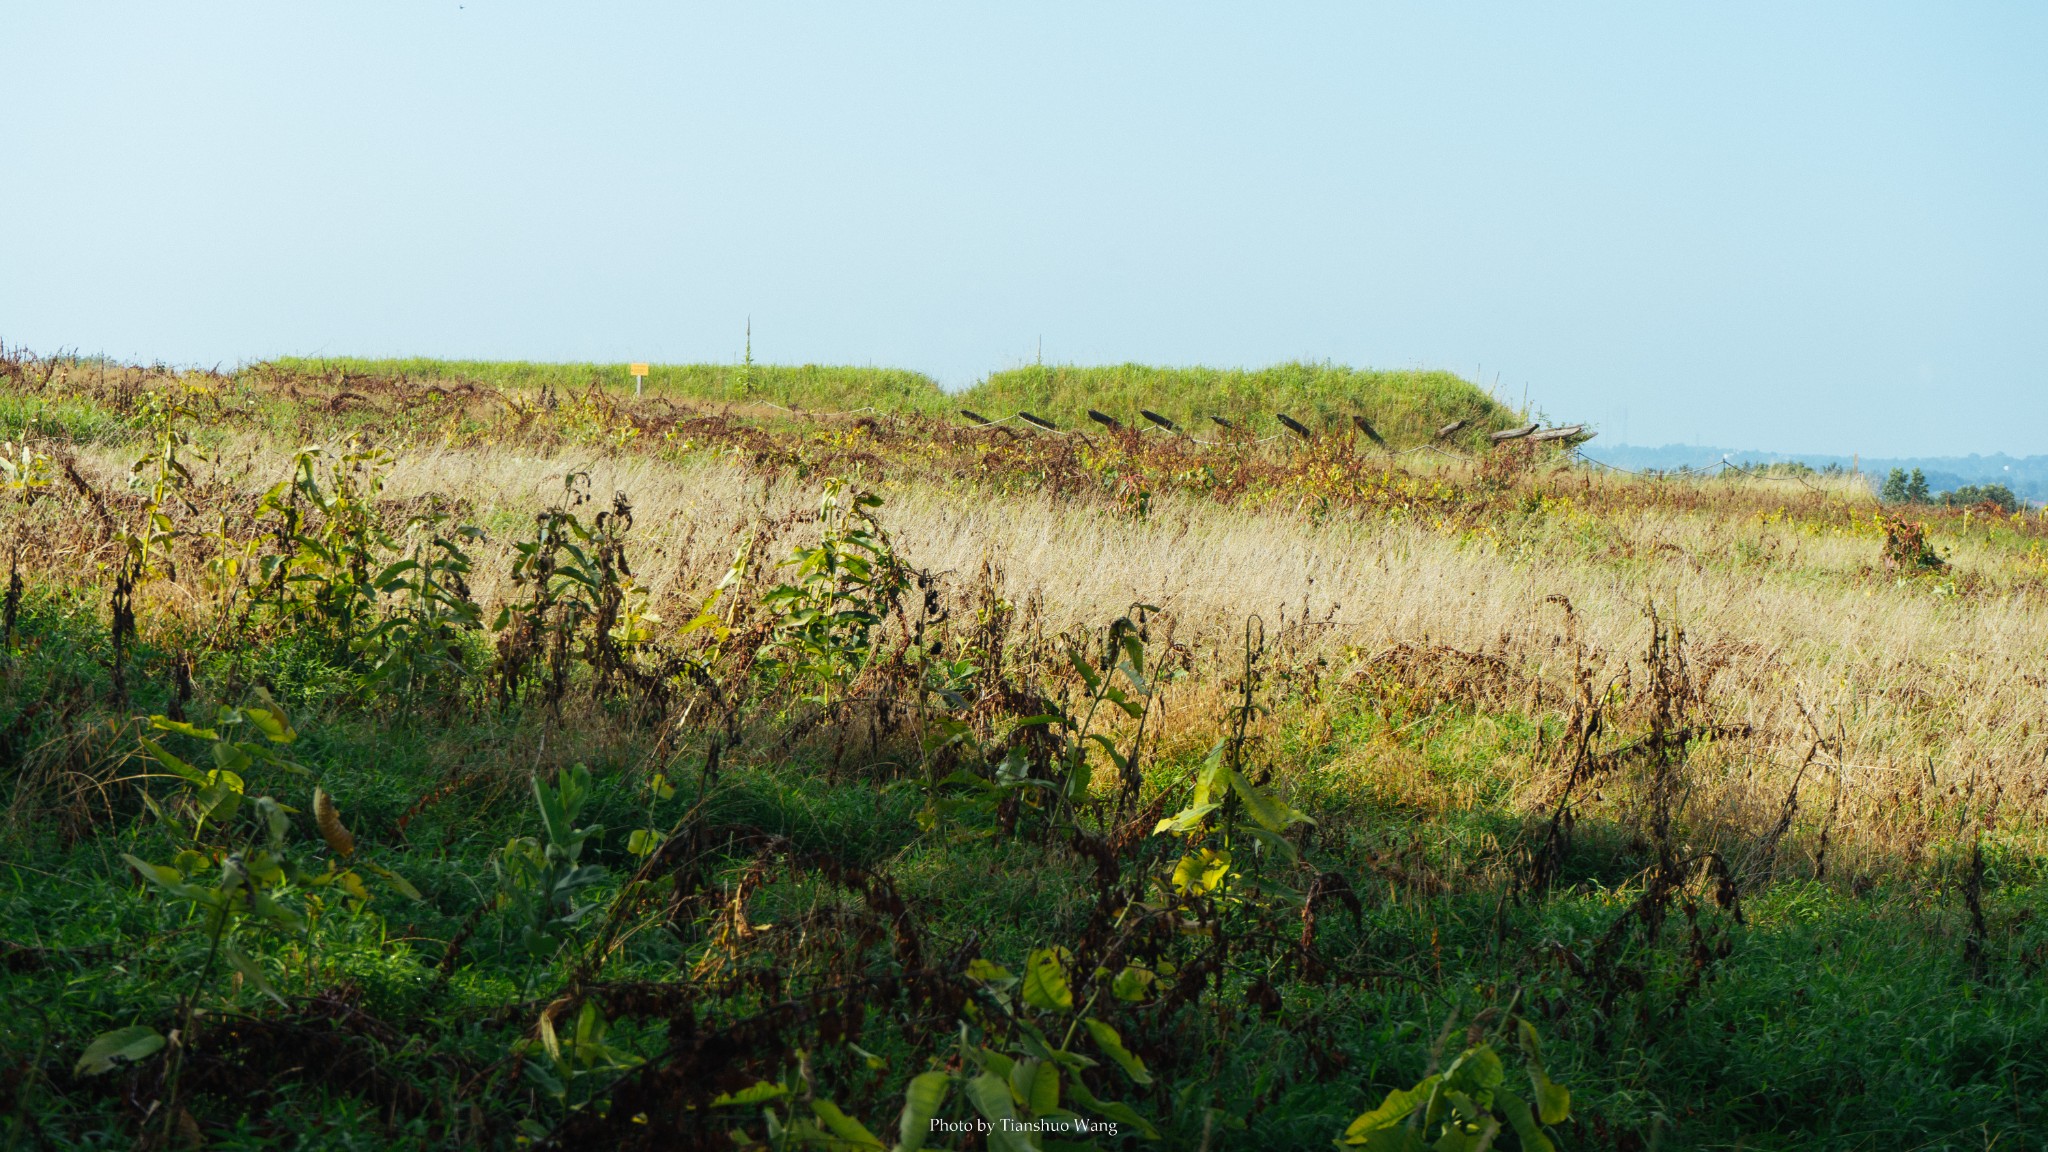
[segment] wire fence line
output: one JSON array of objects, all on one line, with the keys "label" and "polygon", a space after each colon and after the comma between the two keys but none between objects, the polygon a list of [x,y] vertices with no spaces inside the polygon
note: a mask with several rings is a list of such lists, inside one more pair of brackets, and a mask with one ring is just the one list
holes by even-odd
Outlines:
[{"label": "wire fence line", "polygon": [[[1686,466],[1669,469],[1629,469],[1588,456],[1578,447],[1569,447],[1566,457],[1605,471],[1652,479],[1695,476],[1712,477],[1731,471],[1762,481],[1797,483],[1815,492],[1827,492],[1802,476],[1774,475],[1722,459],[1704,467]],[[1286,430],[1241,441],[1202,438],[1187,431],[1147,425],[1133,425],[1114,430],[1184,439],[1208,448],[1238,443],[1257,445],[1288,437]],[[1021,410],[996,419],[970,419],[969,428],[993,429],[1021,422],[1031,423],[1042,432],[1060,436],[1076,436],[1088,441],[1086,431],[1049,426],[1050,422],[1035,423]],[[768,401],[755,402],[798,417],[825,418],[859,415],[881,411],[870,404],[850,410],[822,412],[790,407]],[[1474,455],[1431,443],[1387,452],[1394,458],[1430,453],[1455,461],[1470,462]]]},{"label": "wire fence line", "polygon": [[1797,483],[1813,491],[1826,494],[1827,490],[1798,475],[1776,475],[1744,467],[1724,458],[1703,468],[1688,466],[1674,469],[1634,470],[1606,463],[1586,455],[1575,447],[1570,453],[1573,458],[1598,468],[1637,477],[1655,479],[1676,476],[1713,477],[1732,471],[1757,480]]},{"label": "wire fence line", "polygon": [[[1720,476],[1732,471],[1749,478],[1769,482],[1794,483],[1825,496],[1829,490],[1797,475],[1777,475],[1739,465],[1724,458],[1704,467],[1686,466],[1669,469],[1630,469],[1593,458],[1577,446],[1569,446],[1565,457],[1604,471],[1649,479]],[[1291,434],[1285,430],[1241,441],[1202,438],[1183,429],[1134,424],[1113,430],[1181,438],[1205,447],[1226,446],[1233,443],[1258,445],[1285,438]],[[965,412],[973,429],[997,429],[1022,421],[1050,435],[1078,437],[1092,443],[1084,430],[1053,427],[1049,421],[1035,421],[1022,410],[994,419],[977,419]],[[821,412],[790,407],[765,400],[755,403],[803,418],[832,418],[880,412],[875,405],[867,405],[850,410]],[[1432,442],[1398,450],[1388,449],[1388,455],[1396,458],[1429,453],[1457,462],[1469,462],[1476,457]]]}]

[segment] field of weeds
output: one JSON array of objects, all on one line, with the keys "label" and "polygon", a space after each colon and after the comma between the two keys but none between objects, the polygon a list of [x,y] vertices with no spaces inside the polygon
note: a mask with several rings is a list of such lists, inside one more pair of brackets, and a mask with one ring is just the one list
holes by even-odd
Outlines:
[{"label": "field of weeds", "polygon": [[644,397],[611,370],[393,362],[274,362],[220,375],[13,353],[0,354],[0,503],[7,568],[0,670],[0,1135],[19,1148],[1970,1149],[2039,1147],[2048,1126],[2048,894],[2040,874],[2048,768],[2048,519],[2035,512],[1880,506],[1861,477],[1635,477],[1596,470],[1555,445],[1489,439],[1516,417],[1453,377],[1296,366],[1259,373],[1025,369],[950,400],[912,374],[756,367],[657,370]]}]

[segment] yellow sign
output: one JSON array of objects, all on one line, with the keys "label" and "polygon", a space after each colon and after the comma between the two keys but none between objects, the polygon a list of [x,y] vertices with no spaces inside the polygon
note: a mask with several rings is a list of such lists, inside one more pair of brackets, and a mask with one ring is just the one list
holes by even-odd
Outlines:
[{"label": "yellow sign", "polygon": [[637,377],[642,377],[649,374],[649,365],[645,363],[635,363],[630,366],[630,374]]}]

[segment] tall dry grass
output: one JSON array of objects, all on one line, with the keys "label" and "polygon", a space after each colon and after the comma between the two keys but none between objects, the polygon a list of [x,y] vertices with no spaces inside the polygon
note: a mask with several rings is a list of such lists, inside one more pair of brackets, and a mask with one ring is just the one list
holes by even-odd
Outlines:
[{"label": "tall dry grass", "polygon": [[[922,483],[883,484],[883,520],[909,562],[964,584],[990,563],[1013,599],[1035,598],[1049,628],[1097,625],[1140,600],[1173,612],[1177,638],[1199,652],[1225,652],[1252,613],[1271,627],[1307,622],[1304,653],[1333,660],[1338,673],[1396,645],[1438,645],[1497,654],[1558,700],[1567,696],[1579,640],[1596,683],[1624,688],[1639,681],[1650,607],[1684,629],[1724,722],[1752,726],[1757,737],[1714,750],[1713,778],[1698,801],[1748,825],[1774,818],[1794,777],[1805,779],[1805,805],[1839,805],[1841,824],[1872,853],[1907,853],[1968,817],[2035,841],[2048,773],[2048,602],[2009,581],[2012,556],[1972,537],[1951,541],[1950,581],[1895,579],[1873,568],[1879,545],[1866,490],[1850,481],[1820,495],[1838,511],[1831,521],[1772,515],[1773,487],[1701,481],[1697,500],[1629,501],[1629,478],[1585,475],[1495,524],[1438,524],[1423,516],[1307,516],[1283,509],[1249,510],[1168,493],[1140,520],[1096,504]],[[390,472],[385,495],[401,501],[438,494],[493,531],[476,555],[475,595],[485,605],[504,597],[513,537],[573,471],[586,471],[597,499],[628,492],[636,512],[635,569],[672,622],[714,583],[749,526],[809,509],[818,485],[767,478],[723,457],[676,463],[645,455],[541,455],[500,447],[406,452]],[[226,447],[216,482],[250,495],[287,474],[287,455],[254,439]],[[81,458],[102,483],[115,484],[127,455],[103,448]],[[1500,770],[1533,775],[1535,757]]]}]

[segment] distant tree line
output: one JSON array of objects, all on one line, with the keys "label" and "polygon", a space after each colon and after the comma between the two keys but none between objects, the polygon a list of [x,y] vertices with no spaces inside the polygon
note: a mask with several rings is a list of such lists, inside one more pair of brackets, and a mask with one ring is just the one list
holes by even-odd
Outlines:
[{"label": "distant tree line", "polygon": [[[1939,503],[1953,507],[1970,507],[1989,503],[2008,515],[2019,510],[2020,502],[2013,492],[2004,484],[1988,483],[1961,486],[1940,495]],[[1892,468],[1879,490],[1880,499],[1886,503],[1905,504],[1925,504],[1935,502],[1922,469],[1916,467],[1909,472],[1899,468]]]},{"label": "distant tree line", "polygon": [[2019,510],[2020,502],[2006,485],[1995,484],[1965,485],[1943,494],[1943,502],[1951,506],[1965,507],[1989,503],[1995,505],[2004,513],[2009,515]]}]

